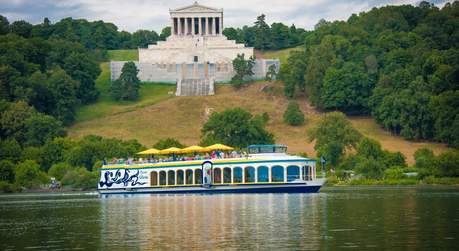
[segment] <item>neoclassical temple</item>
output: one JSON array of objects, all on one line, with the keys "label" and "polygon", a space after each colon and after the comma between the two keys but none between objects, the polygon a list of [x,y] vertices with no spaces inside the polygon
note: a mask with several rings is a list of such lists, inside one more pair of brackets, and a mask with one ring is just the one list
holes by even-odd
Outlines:
[{"label": "neoclassical temple", "polygon": [[[214,8],[201,5],[196,2],[192,5],[175,9],[170,9],[170,15],[171,35],[164,41],[160,41],[155,44],[151,44],[146,48],[138,48],[139,61],[135,62],[139,70],[138,77],[145,82],[160,82],[177,84],[176,96],[200,95],[214,95],[214,82],[229,82],[235,73],[231,62],[240,54],[244,54],[247,59],[254,55],[254,49],[227,39],[222,33],[224,25],[223,9]],[[274,65],[279,70],[279,60],[257,59],[254,68],[254,79],[264,79],[270,65]],[[110,63],[112,80],[117,79],[125,62],[115,61]]]}]

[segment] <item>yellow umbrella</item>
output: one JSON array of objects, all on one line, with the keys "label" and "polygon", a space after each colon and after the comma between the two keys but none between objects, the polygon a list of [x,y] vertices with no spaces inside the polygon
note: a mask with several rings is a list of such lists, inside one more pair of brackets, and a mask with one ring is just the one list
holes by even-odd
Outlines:
[{"label": "yellow umbrella", "polygon": [[138,153],[136,154],[143,155],[152,155],[159,154],[160,151],[158,149],[152,148]]},{"label": "yellow umbrella", "polygon": [[163,155],[172,154],[181,153],[182,149],[174,147],[169,148],[165,149],[159,151],[159,154],[165,154]]},{"label": "yellow umbrella", "polygon": [[204,148],[209,151],[219,150],[226,151],[227,151],[235,149],[232,147],[221,144],[216,144],[212,145]]},{"label": "yellow umbrella", "polygon": [[207,151],[206,149],[200,146],[194,145],[192,146],[190,146],[185,148],[181,150],[181,153],[190,153],[199,152],[203,152]]}]

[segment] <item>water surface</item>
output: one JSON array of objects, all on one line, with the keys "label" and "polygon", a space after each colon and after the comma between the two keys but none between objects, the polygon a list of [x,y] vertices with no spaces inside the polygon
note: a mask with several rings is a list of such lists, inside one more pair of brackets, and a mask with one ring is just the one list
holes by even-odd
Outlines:
[{"label": "water surface", "polygon": [[228,249],[297,250],[375,249],[410,250],[455,250],[459,245],[459,189],[455,187],[348,187],[344,188],[327,188],[316,194],[235,194],[213,195],[124,195],[101,197],[96,194],[46,194],[0,195],[0,250],[32,249],[43,250],[55,249],[114,250]]}]

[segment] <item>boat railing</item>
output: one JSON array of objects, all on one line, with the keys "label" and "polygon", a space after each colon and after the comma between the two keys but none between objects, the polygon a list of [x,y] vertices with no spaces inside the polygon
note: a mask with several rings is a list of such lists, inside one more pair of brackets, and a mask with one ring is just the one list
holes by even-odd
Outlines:
[{"label": "boat railing", "polygon": [[138,165],[147,164],[166,163],[184,161],[208,160],[223,159],[232,159],[243,158],[247,157],[247,155],[242,153],[241,154],[237,153],[237,154],[220,155],[212,156],[206,156],[184,157],[170,158],[148,159],[118,159],[110,161],[104,161],[104,165],[106,166],[117,165]]}]

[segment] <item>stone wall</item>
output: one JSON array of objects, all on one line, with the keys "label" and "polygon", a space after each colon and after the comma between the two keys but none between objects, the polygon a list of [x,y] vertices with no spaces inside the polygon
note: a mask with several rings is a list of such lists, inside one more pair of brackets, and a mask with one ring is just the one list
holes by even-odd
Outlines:
[{"label": "stone wall", "polygon": [[[231,63],[212,63],[205,65],[205,63],[183,64],[155,64],[134,62],[139,70],[138,77],[143,82],[158,82],[175,84],[178,79],[200,79],[211,78],[215,80],[215,82],[229,82],[234,75],[235,74]],[[264,79],[268,70],[269,66],[274,64],[276,67],[276,71],[279,72],[280,67],[280,63],[278,59],[257,59],[253,69],[254,74],[251,79],[257,80]],[[116,80],[120,76],[122,67],[128,61],[110,61],[111,81]]]}]

